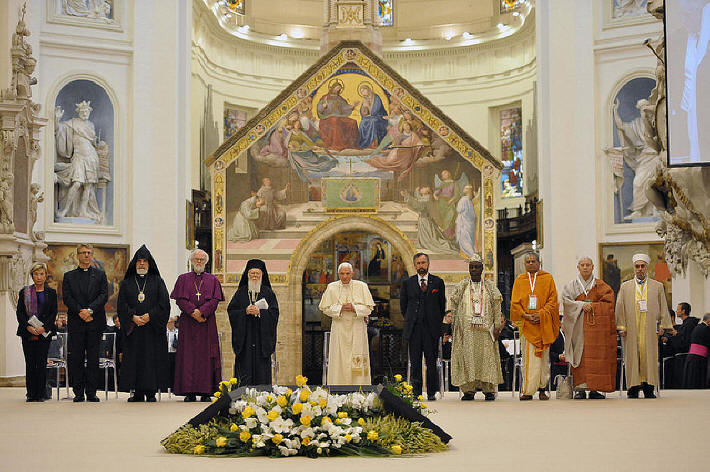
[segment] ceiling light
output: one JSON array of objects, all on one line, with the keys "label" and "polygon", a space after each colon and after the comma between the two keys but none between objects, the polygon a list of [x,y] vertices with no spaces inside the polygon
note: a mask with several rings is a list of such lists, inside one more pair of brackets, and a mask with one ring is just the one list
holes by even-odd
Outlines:
[{"label": "ceiling light", "polygon": [[452,32],[446,32],[444,36],[445,40],[449,41],[450,40],[456,35]]},{"label": "ceiling light", "polygon": [[413,40],[412,39],[408,37],[409,38],[404,39],[404,44],[412,44],[413,42]]},{"label": "ceiling light", "polygon": [[243,34],[247,34],[248,33],[250,28],[249,25],[243,25],[238,28],[238,32]]},{"label": "ceiling light", "polygon": [[277,41],[278,40],[284,41],[288,39],[288,37],[286,33],[283,33],[276,37]]},{"label": "ceiling light", "polygon": [[462,38],[466,40],[474,38],[473,37],[473,35],[468,32],[464,32],[463,34],[462,32]]},{"label": "ceiling light", "polygon": [[521,16],[519,15],[521,14],[517,11],[516,11],[511,14],[515,17]]},{"label": "ceiling light", "polygon": [[295,28],[291,30],[291,37],[298,39],[300,39],[304,38],[305,34],[302,28]]},{"label": "ceiling light", "polygon": [[502,24],[504,23],[499,23],[497,26],[500,30],[504,29],[506,25]]}]

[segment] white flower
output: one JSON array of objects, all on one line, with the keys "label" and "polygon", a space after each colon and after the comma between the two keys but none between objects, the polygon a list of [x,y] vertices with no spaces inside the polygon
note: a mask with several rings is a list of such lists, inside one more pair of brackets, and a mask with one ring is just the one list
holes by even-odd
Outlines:
[{"label": "white flower", "polygon": [[279,444],[278,448],[282,455],[286,457],[294,455],[295,455],[299,452],[296,449],[290,448],[280,445]]},{"label": "white flower", "polygon": [[288,387],[282,386],[273,386],[272,391],[273,389],[273,393],[277,396],[281,395],[285,395],[287,390],[288,390]]},{"label": "white flower", "polygon": [[249,418],[244,419],[245,423],[245,425],[248,429],[252,429],[256,427],[258,423],[258,422],[257,418],[253,417],[249,417]]},{"label": "white flower", "polygon": [[276,433],[290,433],[293,426],[294,426],[294,422],[290,418],[285,420],[281,416],[270,422],[270,429]]},{"label": "white flower", "polygon": [[310,437],[308,438],[312,438],[316,435],[315,434],[314,428],[310,427],[301,427],[300,430],[300,437],[303,438]]},{"label": "white flower", "polygon": [[240,413],[246,408],[247,404],[247,402],[242,400],[237,400],[232,403],[232,407],[235,411],[235,413]]}]

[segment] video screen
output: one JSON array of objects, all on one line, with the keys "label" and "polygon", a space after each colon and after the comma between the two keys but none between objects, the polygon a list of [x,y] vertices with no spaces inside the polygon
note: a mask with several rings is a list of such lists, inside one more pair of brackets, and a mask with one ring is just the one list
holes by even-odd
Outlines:
[{"label": "video screen", "polygon": [[665,3],[666,61],[668,133],[668,165],[673,166],[710,165],[710,58],[708,52],[710,36],[710,0],[674,0]]}]

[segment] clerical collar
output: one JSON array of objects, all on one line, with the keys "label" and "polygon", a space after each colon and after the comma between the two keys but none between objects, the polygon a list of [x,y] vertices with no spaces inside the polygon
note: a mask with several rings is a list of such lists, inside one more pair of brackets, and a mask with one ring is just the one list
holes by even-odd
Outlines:
[{"label": "clerical collar", "polygon": [[422,275],[417,274],[421,283],[422,280],[428,281],[428,271],[426,274]]},{"label": "clerical collar", "polygon": [[83,268],[79,266],[79,270],[80,269],[85,272],[89,270],[90,267],[84,268]]}]

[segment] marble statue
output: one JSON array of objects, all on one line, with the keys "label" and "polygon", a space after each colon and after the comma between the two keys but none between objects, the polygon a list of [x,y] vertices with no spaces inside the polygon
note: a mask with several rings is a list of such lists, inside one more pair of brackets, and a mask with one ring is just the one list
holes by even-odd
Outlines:
[{"label": "marble statue", "polygon": [[108,21],[111,21],[112,1],[110,0],[62,0],[62,12],[67,15],[81,17],[100,19]]},{"label": "marble statue", "polygon": [[55,214],[56,218],[74,217],[90,219],[97,223],[103,223],[104,216],[99,208],[97,200],[97,187],[100,177],[100,160],[99,150],[106,158],[108,145],[98,138],[94,125],[89,119],[92,109],[89,101],[82,101],[76,105],[77,117],[64,121],[60,121],[64,113],[63,109],[59,106],[55,111],[55,133],[56,149],[58,156],[55,166],[55,180],[59,188],[58,203]]},{"label": "marble statue", "polygon": [[36,233],[33,231],[34,225],[37,220],[37,210],[38,204],[44,202],[44,193],[40,189],[40,185],[36,183],[32,183],[30,187],[30,218],[28,227],[29,233],[32,239],[36,241],[43,238],[41,233]]},{"label": "marble statue", "polygon": [[641,15],[645,13],[645,5],[648,0],[615,0],[614,2],[613,17],[615,18],[633,16],[637,16]]}]

